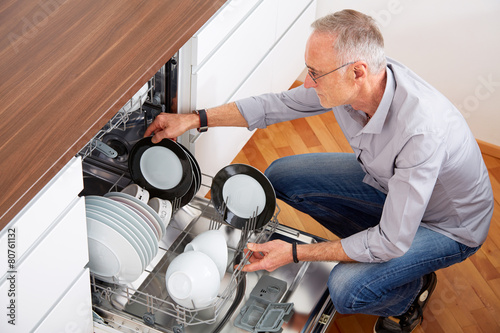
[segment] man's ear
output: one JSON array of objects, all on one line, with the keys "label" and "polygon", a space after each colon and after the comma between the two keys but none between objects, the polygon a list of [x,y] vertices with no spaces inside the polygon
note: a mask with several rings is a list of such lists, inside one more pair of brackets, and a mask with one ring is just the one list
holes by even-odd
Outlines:
[{"label": "man's ear", "polygon": [[357,79],[366,79],[366,78],[368,74],[367,64],[365,62],[361,62],[361,61],[356,63],[353,70],[354,72],[354,78]]}]

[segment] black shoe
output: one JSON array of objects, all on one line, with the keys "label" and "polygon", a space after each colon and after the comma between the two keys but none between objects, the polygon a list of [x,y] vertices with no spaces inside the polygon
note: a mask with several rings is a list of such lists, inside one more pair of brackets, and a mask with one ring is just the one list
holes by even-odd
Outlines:
[{"label": "black shoe", "polygon": [[436,286],[437,282],[436,274],[433,272],[424,276],[423,277],[423,285],[419,293],[407,312],[399,316],[389,317],[379,317],[374,327],[374,333],[408,333],[413,331],[423,320],[423,311],[430,297]]}]

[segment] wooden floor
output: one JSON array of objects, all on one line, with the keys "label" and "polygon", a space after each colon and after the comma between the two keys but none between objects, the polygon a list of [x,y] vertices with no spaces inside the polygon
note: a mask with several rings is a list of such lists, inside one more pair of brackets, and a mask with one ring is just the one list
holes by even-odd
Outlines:
[{"label": "wooden floor", "polygon": [[[424,312],[424,323],[413,332],[419,333],[442,332],[449,333],[462,332],[467,333],[478,332],[487,333],[500,332],[500,164],[500,160],[487,155],[483,155],[489,171],[495,197],[495,209],[489,235],[486,242],[478,252],[466,261],[437,272],[438,282],[436,289]],[[352,152],[337,123],[332,112],[321,115],[273,125],[263,130],[257,130],[250,140],[232,163],[245,163],[253,166],[262,171],[275,159],[286,156],[312,152]],[[281,209],[279,217],[280,223],[317,235],[326,239],[337,239],[334,235],[307,216],[296,211],[282,202],[278,202]],[[350,332],[372,332],[376,317],[365,315],[337,315],[327,331],[329,333]]]}]

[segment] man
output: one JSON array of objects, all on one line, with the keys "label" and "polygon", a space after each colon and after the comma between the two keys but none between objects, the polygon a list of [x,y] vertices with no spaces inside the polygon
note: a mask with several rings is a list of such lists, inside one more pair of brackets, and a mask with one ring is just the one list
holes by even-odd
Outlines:
[{"label": "man", "polygon": [[[403,65],[384,56],[383,38],[371,17],[352,10],[345,10],[322,18],[313,23],[314,30],[306,45],[305,60],[308,72],[304,85],[280,94],[270,94],[249,98],[208,110],[208,126],[244,126],[250,129],[263,128],[272,123],[313,115],[332,110],[355,154],[321,153],[285,157],[273,162],[266,171],[279,199],[308,214],[337,235],[341,240],[308,245],[299,245],[276,241],[260,244],[248,244],[248,250],[255,251],[244,271],[265,269],[270,271],[294,261],[341,261],[331,272],[328,286],[333,303],[340,313],[362,313],[380,316],[375,325],[374,332],[410,332],[423,320],[422,311],[436,285],[436,270],[462,261],[477,251],[486,238],[493,209],[493,197],[487,171],[475,140],[460,112],[440,93]],[[187,130],[201,126],[198,115],[180,115],[167,114],[159,116],[146,131],[146,136],[154,134],[153,141],[175,137]]]}]

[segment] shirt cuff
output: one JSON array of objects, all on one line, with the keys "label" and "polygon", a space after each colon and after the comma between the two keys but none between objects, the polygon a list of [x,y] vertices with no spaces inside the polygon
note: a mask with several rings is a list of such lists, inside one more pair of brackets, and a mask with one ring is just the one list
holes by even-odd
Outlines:
[{"label": "shirt cuff", "polygon": [[360,262],[380,262],[380,260],[376,260],[372,255],[369,250],[367,242],[367,236],[368,230],[364,230],[348,237],[341,239],[341,244],[346,255],[353,260]]},{"label": "shirt cuff", "polygon": [[254,97],[250,97],[239,100],[235,102],[240,112],[247,122],[248,124],[248,129],[251,131],[257,128],[266,128],[267,126],[264,120],[265,118],[265,113],[264,109],[259,101]]}]

